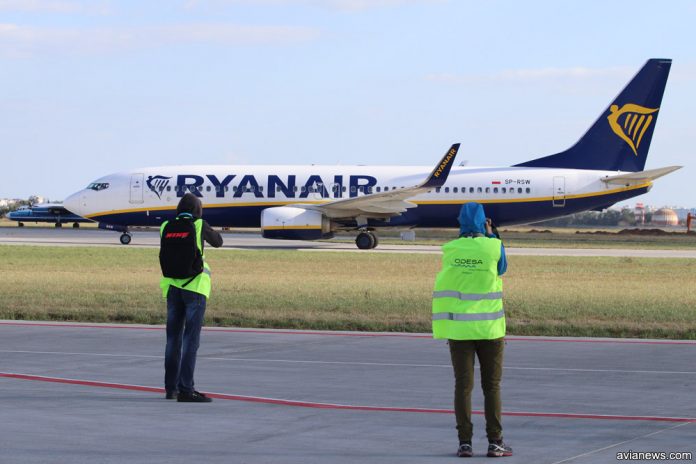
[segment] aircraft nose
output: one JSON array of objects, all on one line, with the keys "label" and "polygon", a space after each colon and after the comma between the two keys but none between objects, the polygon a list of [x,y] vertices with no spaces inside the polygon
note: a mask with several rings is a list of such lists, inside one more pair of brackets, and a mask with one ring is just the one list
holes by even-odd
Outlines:
[{"label": "aircraft nose", "polygon": [[83,217],[88,214],[87,199],[87,190],[82,190],[71,195],[65,199],[63,203],[65,208],[71,212]]}]

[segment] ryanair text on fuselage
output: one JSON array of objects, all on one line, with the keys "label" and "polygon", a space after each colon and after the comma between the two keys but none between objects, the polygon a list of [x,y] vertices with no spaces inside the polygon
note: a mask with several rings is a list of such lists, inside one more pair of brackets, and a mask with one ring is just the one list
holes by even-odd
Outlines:
[{"label": "ryanair text on fuselage", "polygon": [[[253,194],[255,198],[275,198],[277,193],[287,198],[306,198],[311,194],[320,196],[324,198],[342,198],[344,190],[351,197],[357,197],[359,192],[369,192],[377,184],[377,180],[374,176],[362,175],[352,175],[348,176],[338,175],[332,176],[330,184],[326,184],[325,180],[320,175],[310,175],[305,182],[298,186],[297,175],[289,175],[282,178],[276,175],[268,175],[266,180],[267,189],[263,190],[255,175],[243,175],[229,174],[220,179],[217,175],[209,174],[203,176],[192,174],[181,174],[176,176],[176,182],[174,189],[178,197],[182,197],[186,192],[190,192],[199,197],[203,197],[203,191],[202,187],[207,179],[212,185],[215,197],[223,198],[229,195],[234,198],[239,198],[246,194]],[[170,178],[161,176],[149,176],[146,183],[151,190],[159,196],[168,185]],[[234,188],[230,185],[235,179],[239,180],[235,183]],[[160,181],[156,183],[152,182],[156,177]],[[347,189],[344,189],[344,184],[347,180]]]}]

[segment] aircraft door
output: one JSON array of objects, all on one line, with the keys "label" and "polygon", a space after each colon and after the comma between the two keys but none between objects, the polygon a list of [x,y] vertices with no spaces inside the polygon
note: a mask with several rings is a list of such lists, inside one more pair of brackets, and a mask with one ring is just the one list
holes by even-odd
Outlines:
[{"label": "aircraft door", "polygon": [[132,174],[130,182],[130,203],[135,204],[142,204],[144,201],[143,190],[144,178],[144,174]]},{"label": "aircraft door", "polygon": [[565,207],[565,198],[566,194],[565,185],[565,176],[553,176],[553,207]]}]

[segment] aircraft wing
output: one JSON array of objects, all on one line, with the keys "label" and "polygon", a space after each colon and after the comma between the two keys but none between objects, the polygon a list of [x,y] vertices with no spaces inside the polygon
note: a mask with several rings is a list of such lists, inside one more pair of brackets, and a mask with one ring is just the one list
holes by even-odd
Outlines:
[{"label": "aircraft wing", "polygon": [[430,174],[427,179],[420,184],[415,186],[384,192],[367,194],[357,197],[342,199],[319,205],[292,205],[320,211],[329,218],[377,218],[384,219],[399,215],[408,209],[418,206],[408,201],[408,199],[444,185],[448,176],[459,148],[461,144],[457,143],[452,145]]},{"label": "aircraft wing", "polygon": [[670,166],[668,167],[628,173],[604,177],[600,180],[608,184],[631,185],[641,184],[650,181],[651,181],[675,171],[681,168],[683,166]]}]

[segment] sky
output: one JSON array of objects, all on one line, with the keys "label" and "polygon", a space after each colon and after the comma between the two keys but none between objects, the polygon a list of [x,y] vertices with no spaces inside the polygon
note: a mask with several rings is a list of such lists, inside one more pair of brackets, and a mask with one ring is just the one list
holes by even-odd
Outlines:
[{"label": "sky", "polygon": [[696,206],[696,196],[684,187],[696,180],[696,1],[615,1],[321,0],[185,0],[154,1],[0,0],[0,198],[26,198],[33,193],[59,201],[105,174],[150,166],[185,164],[301,164],[434,165],[453,142],[462,143],[458,158],[471,166],[507,166],[567,149],[582,135],[648,58],[672,58],[673,63],[645,169],[674,165],[685,167],[656,182],[652,191],[636,199],[650,205]]}]

